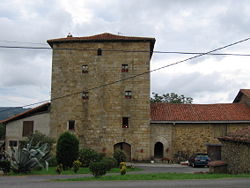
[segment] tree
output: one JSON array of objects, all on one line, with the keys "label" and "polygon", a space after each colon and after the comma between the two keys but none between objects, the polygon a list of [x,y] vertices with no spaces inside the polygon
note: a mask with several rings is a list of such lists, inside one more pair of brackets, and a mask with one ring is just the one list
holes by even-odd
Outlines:
[{"label": "tree", "polygon": [[6,128],[5,130],[5,125],[4,125],[0,123],[0,140],[5,138],[5,134]]},{"label": "tree", "polygon": [[175,93],[168,93],[161,95],[158,94],[153,92],[153,97],[149,100],[154,103],[157,102],[173,103],[177,103],[190,104],[193,102],[193,98],[189,97],[185,97],[184,95],[179,95]]},{"label": "tree", "polygon": [[64,169],[71,168],[73,164],[74,161],[78,159],[79,151],[79,141],[77,137],[73,134],[69,132],[64,132],[66,133],[61,134],[57,142],[56,153],[57,162],[58,164],[62,164]]}]

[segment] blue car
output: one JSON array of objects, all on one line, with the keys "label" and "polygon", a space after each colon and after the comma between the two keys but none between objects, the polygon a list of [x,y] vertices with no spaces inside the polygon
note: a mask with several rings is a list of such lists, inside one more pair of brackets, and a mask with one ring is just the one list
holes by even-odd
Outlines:
[{"label": "blue car", "polygon": [[208,156],[208,154],[204,153],[197,153],[193,155],[189,158],[188,163],[189,161],[189,166],[195,167],[199,166],[203,167],[208,166],[208,164],[211,160]]}]

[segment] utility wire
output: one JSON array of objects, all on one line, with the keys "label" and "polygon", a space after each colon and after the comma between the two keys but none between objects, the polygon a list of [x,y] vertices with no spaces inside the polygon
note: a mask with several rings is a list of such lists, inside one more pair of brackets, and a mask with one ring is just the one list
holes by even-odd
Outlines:
[{"label": "utility wire", "polygon": [[[223,46],[209,51],[205,53],[199,54],[185,59],[160,67],[159,68],[148,71],[125,78],[117,80],[104,84],[90,88],[86,90],[83,92],[89,92],[89,91],[101,88],[106,87],[110,85],[130,79],[135,78],[141,76],[145,74],[149,74],[149,73],[157,71],[171,66],[177,65],[184,62],[201,57],[220,50],[242,43],[247,41],[250,40],[250,38],[247,38],[242,40]],[[83,91],[80,91],[76,92],[58,97],[52,98],[50,101],[52,101],[67,97],[78,94],[82,93]],[[47,102],[50,100],[44,100],[46,101],[42,101],[35,103],[29,104],[21,107],[26,107],[42,103]],[[4,110],[0,111],[1,112],[6,110]]]},{"label": "utility wire", "polygon": [[[134,53],[132,52],[139,53],[149,53],[168,54],[173,54],[192,55],[199,55],[201,54],[215,56],[250,56],[250,54],[236,53],[209,53],[209,54],[202,52],[191,52],[173,51],[154,51],[136,50],[132,50],[106,49],[102,49],[102,51],[108,51],[123,52],[130,53],[128,52]],[[13,49],[18,49],[37,50],[51,50],[51,48],[50,47],[46,47],[28,46],[14,46],[4,45],[0,45],[0,48]],[[53,50],[69,50],[86,51],[96,51],[96,49],[92,48],[56,48]]]},{"label": "utility wire", "polygon": [[49,45],[47,43],[35,42],[19,41],[15,41],[7,40],[0,40],[0,42],[7,43],[20,43],[33,44],[45,45]]}]

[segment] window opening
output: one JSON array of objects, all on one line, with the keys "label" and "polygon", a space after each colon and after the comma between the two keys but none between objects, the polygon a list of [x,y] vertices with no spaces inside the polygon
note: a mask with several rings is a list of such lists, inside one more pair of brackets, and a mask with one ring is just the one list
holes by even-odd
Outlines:
[{"label": "window opening", "polygon": [[123,117],[122,120],[122,128],[129,128],[129,118],[127,117]]},{"label": "window opening", "polygon": [[132,97],[132,91],[125,91],[125,98],[131,99]]},{"label": "window opening", "polygon": [[33,133],[34,123],[33,121],[23,121],[23,132],[22,136],[25,137],[26,137],[32,134]]},{"label": "window opening", "polygon": [[121,72],[128,72],[128,64],[122,64],[122,67]]},{"label": "window opening", "polygon": [[82,73],[88,73],[88,65],[82,65]]},{"label": "window opening", "polygon": [[17,147],[17,141],[15,140],[10,140],[9,142],[9,146],[12,147]]},{"label": "window opening", "polygon": [[69,120],[68,123],[68,130],[74,131],[75,129],[75,120]]},{"label": "window opening", "polygon": [[88,99],[89,97],[88,92],[82,92],[82,98],[84,99]]},{"label": "window opening", "polygon": [[100,48],[98,48],[97,53],[98,56],[102,56],[102,49]]}]

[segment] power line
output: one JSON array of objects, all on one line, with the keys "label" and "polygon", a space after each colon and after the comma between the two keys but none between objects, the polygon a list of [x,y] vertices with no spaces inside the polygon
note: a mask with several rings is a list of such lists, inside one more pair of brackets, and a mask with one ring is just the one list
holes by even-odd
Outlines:
[{"label": "power line", "polygon": [[[207,55],[208,55],[216,51],[218,51],[235,45],[250,40],[250,38],[248,38],[241,40],[224,46],[222,47],[216,48],[205,53],[202,53],[185,59],[160,67],[159,68],[148,71],[125,78],[117,80],[104,84],[90,88],[84,91],[84,92],[89,92],[89,91],[101,88],[106,87],[110,85],[130,79],[134,78],[147,74],[172,66],[188,61],[194,59]],[[65,95],[58,97],[52,98],[50,101],[52,101],[67,97],[78,94],[82,93],[83,91],[79,91],[77,92]],[[47,102],[50,100],[45,100],[39,102],[30,104],[23,106],[22,107],[22,108],[38,104],[46,102]],[[4,109],[3,111],[5,111]],[[2,112],[1,110],[0,112]]]},{"label": "power line", "polygon": [[[172,54],[191,55],[199,55],[201,54],[215,56],[250,56],[250,54],[236,53],[209,53],[209,54],[202,52],[193,52],[175,51],[155,51],[137,50],[132,50],[106,49],[102,49],[102,51],[110,51],[131,53],[135,52],[136,53],[149,53],[168,54]],[[14,46],[4,45],[0,45],[0,48],[13,49],[18,49],[37,50],[51,50],[51,48],[50,47],[46,47],[28,46]],[[96,51],[96,49],[92,48],[57,48],[53,50],[69,50],[86,51]]]},{"label": "power line", "polygon": [[0,42],[9,43],[20,43],[33,44],[45,45],[49,45],[47,43],[35,42],[19,41],[5,40],[0,40]]}]

